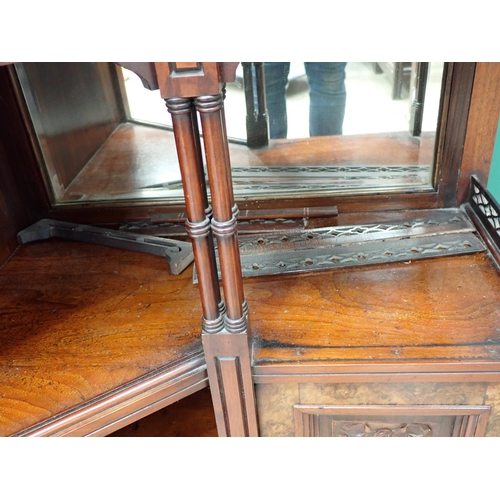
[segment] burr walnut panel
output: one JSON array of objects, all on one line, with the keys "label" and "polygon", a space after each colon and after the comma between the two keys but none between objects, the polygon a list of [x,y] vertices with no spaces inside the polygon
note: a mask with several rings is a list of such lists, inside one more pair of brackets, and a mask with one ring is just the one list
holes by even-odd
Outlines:
[{"label": "burr walnut panel", "polygon": [[496,437],[500,436],[500,383],[492,383],[488,386],[484,403],[492,407],[490,418],[488,420],[488,424],[485,435],[488,437]]},{"label": "burr walnut panel", "polygon": [[[457,435],[465,435],[466,423],[462,417],[473,415],[470,420],[470,426],[477,435],[485,433],[487,418],[499,386],[495,386],[489,401],[486,397],[489,384],[485,382],[475,383],[466,382],[460,383],[390,383],[282,384],[257,384],[256,389],[259,416],[260,436],[288,437],[296,435],[318,435],[320,426],[324,433],[341,432],[342,425],[346,424],[344,431],[355,423],[357,428],[351,428],[351,432],[359,432],[361,425],[367,426],[363,432],[374,434],[382,429],[389,429],[396,434],[412,433],[417,430],[408,426],[421,425],[418,432],[425,436],[434,435],[453,435],[453,428]],[[336,410],[339,417],[334,424],[328,420],[320,424],[319,419],[309,418],[305,420],[296,416],[297,413],[317,416],[323,413],[326,407],[331,407],[330,415],[334,415]],[[493,406],[492,416],[497,414]]]}]

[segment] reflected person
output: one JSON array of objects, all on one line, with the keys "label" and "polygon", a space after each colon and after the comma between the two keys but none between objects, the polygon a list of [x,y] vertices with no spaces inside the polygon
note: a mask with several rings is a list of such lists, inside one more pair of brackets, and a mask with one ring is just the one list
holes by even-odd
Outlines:
[{"label": "reflected person", "polygon": [[[343,62],[304,62],[308,82],[310,102],[309,111],[309,136],[336,135],[341,135],[344,118],[346,102],[345,71],[347,63]],[[290,62],[264,62],[267,110],[269,118],[270,138],[286,138],[287,131],[286,89],[290,67]]]}]

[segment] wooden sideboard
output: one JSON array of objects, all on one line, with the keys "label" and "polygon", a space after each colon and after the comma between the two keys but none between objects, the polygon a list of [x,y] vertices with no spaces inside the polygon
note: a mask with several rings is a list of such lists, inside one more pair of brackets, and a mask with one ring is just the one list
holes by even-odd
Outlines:
[{"label": "wooden sideboard", "polygon": [[[331,432],[331,421],[360,426],[360,421],[374,432],[405,424],[414,424],[425,434],[455,432],[464,423],[462,433],[498,435],[500,382],[499,315],[497,300],[500,284],[497,265],[488,252],[472,255],[388,264],[306,274],[245,279],[245,290],[250,313],[253,380],[256,390],[260,436],[289,436]],[[77,242],[51,240],[23,245],[1,269],[1,329],[10,333],[2,337],[2,410],[1,431],[3,435],[105,435],[209,384],[200,335],[200,305],[197,288],[192,284],[192,267],[177,277],[170,274],[163,258]]]},{"label": "wooden sideboard", "polygon": [[[0,68],[1,104],[5,119],[1,122],[0,167],[0,254],[3,264],[0,270],[0,393],[0,435],[105,435],[210,384],[220,435],[305,436],[370,436],[499,435],[500,359],[498,248],[493,233],[474,209],[469,214],[487,249],[481,253],[306,273],[246,278],[242,280],[249,326],[236,332],[202,333],[202,314],[207,318],[207,301],[192,282],[192,266],[178,276],[170,273],[165,261],[158,257],[88,244],[53,239],[17,246],[16,233],[45,216],[92,223],[124,220],[123,213],[134,214],[133,206],[104,209],[56,207],[51,203],[27,123],[9,68]],[[469,202],[469,178],[474,174],[484,183],[487,179],[500,105],[498,85],[499,64],[481,63],[471,66],[457,65],[448,90],[448,123],[439,146],[441,162],[436,192],[419,195],[410,193],[328,199],[339,208],[338,225],[400,222],[415,216],[431,219],[437,211]],[[237,323],[242,301],[240,287],[230,279],[224,282],[223,293]],[[135,211],[137,218],[165,208],[142,206]],[[238,270],[231,257],[226,267]],[[206,342],[206,335],[214,335],[214,343]],[[264,208],[274,206],[269,200],[261,204]],[[224,136],[215,141],[224,148]],[[251,200],[239,206],[253,208]],[[255,403],[247,387],[255,392]],[[315,201],[325,205],[325,197]]]}]

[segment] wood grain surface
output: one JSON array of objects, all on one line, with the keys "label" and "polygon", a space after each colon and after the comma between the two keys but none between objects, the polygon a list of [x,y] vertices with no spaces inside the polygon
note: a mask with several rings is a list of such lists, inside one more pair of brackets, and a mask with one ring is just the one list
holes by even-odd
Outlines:
[{"label": "wood grain surface", "polygon": [[[260,435],[264,437],[291,437],[295,435],[293,410],[295,404],[316,405],[345,405],[346,409],[355,405],[385,405],[389,408],[405,405],[461,405],[468,406],[485,404],[486,395],[487,391],[492,393],[491,399],[498,398],[498,385],[492,385],[493,390],[488,391],[488,383],[461,382],[453,384],[436,382],[418,383],[375,383],[300,384],[257,384],[257,401],[259,413]],[[498,421],[494,430],[492,424],[487,435],[498,435]],[[491,404],[492,400],[487,400],[486,404]]]},{"label": "wood grain surface", "polygon": [[[60,202],[114,199],[117,195],[123,198],[127,194],[132,198],[136,196],[133,191],[142,188],[164,182],[175,180],[180,180],[180,174],[173,133],[159,128],[128,124],[121,124],[113,133],[85,168],[65,191]],[[165,108],[165,115],[169,114]]]},{"label": "wood grain surface", "polygon": [[396,132],[392,133],[380,133],[356,135],[314,137],[301,139],[279,139],[271,141],[269,148],[251,149],[243,146],[231,145],[231,163],[233,167],[240,166],[271,166],[286,165],[293,166],[318,165],[431,165],[433,160],[434,134],[426,134],[421,139],[413,137],[407,132]]},{"label": "wood grain surface", "polygon": [[201,352],[201,309],[196,287],[192,284],[189,270],[178,276],[171,276],[165,261],[161,257],[102,247],[91,244],[55,240],[48,242],[39,242],[23,246],[0,272],[0,435],[9,435],[105,394],[155,370]]},{"label": "wood grain surface", "polygon": [[[140,377],[201,351],[201,309],[198,290],[192,283],[191,267],[178,276],[169,275],[167,264],[159,257],[83,243],[54,240],[23,245],[0,271],[0,435],[10,435],[116,390]],[[473,365],[478,370],[498,369],[500,358],[500,313],[498,306],[500,283],[498,271],[487,253],[475,255],[294,275],[244,279],[244,288],[249,307],[255,372],[267,368],[288,369],[293,366],[313,371],[319,365],[350,371],[387,371],[387,365],[398,371],[412,370],[412,364],[417,363],[433,377],[436,363],[442,364],[438,371]]]},{"label": "wood grain surface", "polygon": [[443,258],[423,262],[411,261],[390,265],[381,265],[305,275],[268,277],[258,280],[252,278],[245,281],[254,338],[254,362],[256,366],[280,363],[348,363],[413,362],[419,360],[446,361],[500,361],[500,311],[498,304],[500,281],[497,269],[486,254],[470,256]]}]

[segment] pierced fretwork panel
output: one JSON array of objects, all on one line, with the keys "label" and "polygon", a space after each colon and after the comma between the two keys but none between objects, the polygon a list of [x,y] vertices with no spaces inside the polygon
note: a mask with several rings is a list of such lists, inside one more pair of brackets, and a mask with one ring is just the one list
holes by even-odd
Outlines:
[{"label": "pierced fretwork panel", "polygon": [[500,206],[485,188],[473,177],[471,179],[471,190],[469,203],[477,215],[486,227],[489,227],[489,232],[496,245],[500,247]]},{"label": "pierced fretwork panel", "polygon": [[[272,249],[283,250],[289,250],[294,246],[309,246],[313,243],[317,246],[337,246],[386,240],[403,239],[414,237],[431,236],[458,233],[469,233],[475,231],[475,227],[465,213],[458,209],[442,209],[431,216],[424,218],[411,218],[397,222],[347,226],[336,226],[291,231],[289,235],[285,230],[262,226],[262,235],[239,237],[240,251],[244,253],[250,253],[254,250],[258,253],[272,245],[279,245]],[[241,222],[238,227],[240,231]]]},{"label": "pierced fretwork panel", "polygon": [[396,188],[427,185],[429,182],[431,170],[428,165],[379,165],[367,166],[345,165],[290,166],[233,166],[232,171],[233,181],[236,189],[243,192],[247,195],[253,194],[268,193],[279,193],[284,189],[293,193],[302,193],[313,189],[319,191],[331,191],[333,186],[337,189],[378,188],[383,181],[385,187]]},{"label": "pierced fretwork panel", "polygon": [[[239,237],[240,252],[242,271],[244,277],[324,270],[365,265],[403,262],[445,256],[463,255],[485,251],[486,247],[475,235],[475,227],[465,213],[459,209],[443,209],[426,218],[414,218],[391,223],[386,223],[350,226],[338,226],[298,231],[273,230]],[[198,281],[196,272],[193,280]]]}]

